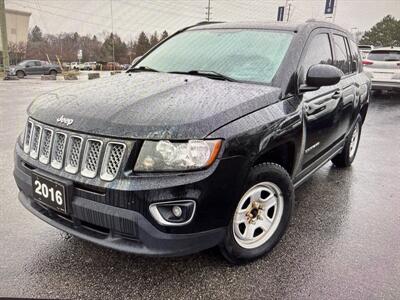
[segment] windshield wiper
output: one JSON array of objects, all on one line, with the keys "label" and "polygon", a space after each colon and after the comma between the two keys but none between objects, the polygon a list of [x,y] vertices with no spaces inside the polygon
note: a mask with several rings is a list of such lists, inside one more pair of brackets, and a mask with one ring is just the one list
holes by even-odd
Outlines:
[{"label": "windshield wiper", "polygon": [[177,71],[169,72],[167,73],[178,74],[187,74],[191,75],[204,76],[212,79],[216,79],[229,81],[234,82],[241,82],[238,80],[234,79],[230,77],[215,71],[209,70],[193,70],[185,72],[181,71]]},{"label": "windshield wiper", "polygon": [[158,70],[145,66],[140,66],[140,67],[128,69],[127,72],[139,72],[143,71],[152,72],[159,72]]}]

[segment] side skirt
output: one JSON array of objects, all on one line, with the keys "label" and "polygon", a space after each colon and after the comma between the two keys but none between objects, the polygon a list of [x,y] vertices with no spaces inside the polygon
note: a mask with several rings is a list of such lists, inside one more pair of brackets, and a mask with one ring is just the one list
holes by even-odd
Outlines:
[{"label": "side skirt", "polygon": [[294,179],[294,187],[297,188],[303,183],[314,173],[330,160],[336,155],[341,152],[343,148],[345,143],[345,139],[344,139],[339,142],[326,153],[313,163],[309,166],[300,172]]}]

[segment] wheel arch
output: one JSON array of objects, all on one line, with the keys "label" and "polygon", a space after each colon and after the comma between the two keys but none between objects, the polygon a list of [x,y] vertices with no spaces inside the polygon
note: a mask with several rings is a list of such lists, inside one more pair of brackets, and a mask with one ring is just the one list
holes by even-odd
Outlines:
[{"label": "wheel arch", "polygon": [[282,144],[272,146],[261,152],[256,156],[251,166],[255,166],[266,162],[270,162],[278,164],[284,168],[292,177],[295,165],[295,142],[288,141]]}]

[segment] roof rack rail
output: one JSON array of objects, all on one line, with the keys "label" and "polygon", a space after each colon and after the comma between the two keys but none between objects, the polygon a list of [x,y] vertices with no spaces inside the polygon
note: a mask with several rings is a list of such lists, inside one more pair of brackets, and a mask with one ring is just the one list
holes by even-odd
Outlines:
[{"label": "roof rack rail", "polygon": [[212,24],[225,23],[224,21],[203,21],[196,23],[197,24],[190,25],[181,29],[176,32],[177,33],[179,33],[188,29],[199,26]]}]

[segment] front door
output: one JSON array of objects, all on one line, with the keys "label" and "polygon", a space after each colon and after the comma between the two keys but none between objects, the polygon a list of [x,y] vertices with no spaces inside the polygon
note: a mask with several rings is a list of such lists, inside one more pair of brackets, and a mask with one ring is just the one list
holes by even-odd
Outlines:
[{"label": "front door", "polygon": [[[305,92],[302,96],[302,100],[305,118],[306,134],[303,161],[303,169],[309,165],[329,150],[336,140],[336,133],[337,127],[340,122],[339,113],[342,103],[343,91],[340,83],[335,85],[322,87],[315,91]],[[324,29],[320,29],[313,32],[309,39],[301,61],[299,72],[299,82],[304,85],[307,72],[312,65],[319,64],[333,64],[333,54],[331,44],[330,35],[328,31]]]}]

